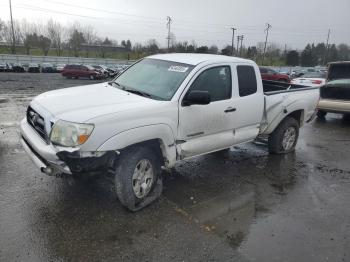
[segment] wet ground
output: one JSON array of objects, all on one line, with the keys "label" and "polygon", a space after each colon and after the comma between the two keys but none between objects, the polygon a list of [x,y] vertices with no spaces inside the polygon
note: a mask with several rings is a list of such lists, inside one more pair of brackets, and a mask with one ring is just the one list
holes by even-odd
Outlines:
[{"label": "wet ground", "polygon": [[33,96],[46,90],[96,82],[88,80],[66,80],[55,74],[0,74],[0,261],[269,261],[350,261],[350,122],[340,116],[331,114],[324,120],[316,120],[302,128],[296,153],[282,156],[269,155],[264,146],[252,144],[232,148],[230,152],[212,154],[181,162],[169,173],[164,174],[165,186],[162,198],[149,207],[137,213],[129,213],[117,201],[111,185],[103,181],[77,184],[71,181],[47,176],[40,173],[21,148],[18,137],[18,121],[23,118],[26,107]]}]

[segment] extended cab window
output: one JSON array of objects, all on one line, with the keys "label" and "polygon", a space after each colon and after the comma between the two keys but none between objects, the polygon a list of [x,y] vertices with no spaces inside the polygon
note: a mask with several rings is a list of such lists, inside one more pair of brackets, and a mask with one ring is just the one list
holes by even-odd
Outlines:
[{"label": "extended cab window", "polygon": [[237,66],[237,70],[239,87],[239,94],[241,97],[246,96],[253,94],[257,92],[257,81],[255,72],[254,67],[245,65],[239,65],[241,66]]},{"label": "extended cab window", "polygon": [[201,73],[192,84],[189,91],[195,90],[202,91],[208,91],[210,95],[212,102],[229,99],[231,98],[232,88],[231,71],[229,66],[219,66],[212,68],[208,69]]}]

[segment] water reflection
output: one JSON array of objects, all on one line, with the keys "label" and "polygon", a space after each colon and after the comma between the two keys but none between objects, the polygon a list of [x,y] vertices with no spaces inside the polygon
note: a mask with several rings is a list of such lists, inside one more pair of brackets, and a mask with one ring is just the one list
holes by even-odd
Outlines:
[{"label": "water reflection", "polygon": [[[281,155],[269,155],[256,149],[252,151],[253,145],[246,148],[237,148],[224,153],[224,160],[220,159],[217,154],[210,155],[201,157],[195,160],[184,163],[172,172],[173,178],[166,184],[167,188],[165,195],[177,205],[184,210],[187,217],[199,224],[204,230],[213,232],[226,240],[231,247],[239,247],[249,233],[249,228],[258,216],[266,213],[273,212],[274,206],[282,201],[284,196],[293,188],[297,181],[296,170],[301,164],[297,163],[295,154]],[[183,170],[192,172],[190,177],[181,174]],[[201,173],[197,178],[196,172]],[[211,186],[215,184],[215,191]]]}]

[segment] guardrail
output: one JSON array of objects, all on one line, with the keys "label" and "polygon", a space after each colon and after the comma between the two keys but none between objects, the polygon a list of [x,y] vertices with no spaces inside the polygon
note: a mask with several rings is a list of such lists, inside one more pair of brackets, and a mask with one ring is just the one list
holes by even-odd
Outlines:
[{"label": "guardrail", "polygon": [[0,61],[10,63],[19,63],[23,64],[30,63],[36,63],[40,64],[44,63],[61,64],[79,64],[102,65],[113,65],[120,64],[127,65],[132,64],[135,60],[124,60],[112,59],[94,58],[72,57],[45,56],[20,55],[4,54],[0,54]]}]

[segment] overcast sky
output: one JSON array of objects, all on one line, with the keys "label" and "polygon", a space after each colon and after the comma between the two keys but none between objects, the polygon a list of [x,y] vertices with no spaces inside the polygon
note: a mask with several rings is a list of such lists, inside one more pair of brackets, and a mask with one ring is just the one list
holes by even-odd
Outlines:
[{"label": "overcast sky", "polygon": [[[163,0],[32,0],[12,0],[13,12],[14,19],[19,20],[24,18],[32,22],[44,22],[51,18],[67,25],[77,20],[81,25],[90,24],[95,28],[98,35],[102,37],[107,36],[116,40],[129,39],[133,42],[139,42],[144,43],[147,39],[154,38],[159,42],[161,46],[165,46],[167,33],[166,22],[166,17],[170,16],[173,20],[172,29],[177,41],[193,40],[199,45],[216,45],[220,48],[231,43],[232,32],[231,27],[237,28],[236,34],[245,36],[244,45],[254,45],[258,42],[264,41],[265,36],[264,29],[267,22],[273,26],[270,32],[269,42],[277,43],[283,47],[286,43],[289,48],[303,48],[308,42],[315,43],[326,41],[328,28],[331,29],[330,43],[345,43],[350,44],[350,0],[249,0],[177,0],[173,1]],[[8,0],[0,0],[0,18],[6,20],[10,19]]]}]

